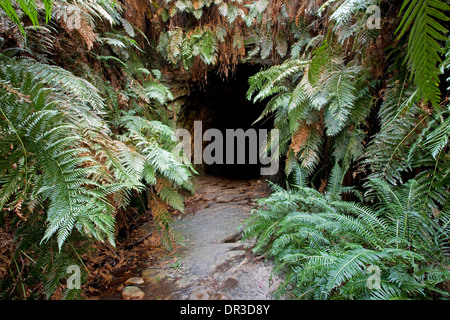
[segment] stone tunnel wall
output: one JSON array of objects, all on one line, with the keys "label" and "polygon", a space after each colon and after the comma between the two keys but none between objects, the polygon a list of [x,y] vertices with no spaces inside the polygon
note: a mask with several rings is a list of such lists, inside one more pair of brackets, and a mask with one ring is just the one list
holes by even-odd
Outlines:
[{"label": "stone tunnel wall", "polygon": [[[208,84],[203,88],[193,88],[179,87],[174,90],[174,100],[171,107],[177,110],[176,128],[189,130],[191,138],[191,151],[194,156],[194,121],[201,121],[203,131],[213,128],[221,131],[225,141],[226,129],[241,129],[246,130],[253,127],[258,133],[260,129],[272,130],[273,122],[270,116],[254,124],[264,109],[267,101],[255,104],[246,99],[248,87],[248,78],[260,70],[259,66],[242,65],[237,70],[235,74],[224,80],[213,73],[208,76]],[[220,164],[198,164],[194,166],[198,172],[232,178],[255,178],[260,176],[261,163],[249,164],[248,158],[245,164]],[[283,170],[281,162],[278,174],[274,177],[264,176],[270,180],[277,180]],[[203,149],[211,142],[203,141]],[[249,150],[248,143],[245,150]]]}]

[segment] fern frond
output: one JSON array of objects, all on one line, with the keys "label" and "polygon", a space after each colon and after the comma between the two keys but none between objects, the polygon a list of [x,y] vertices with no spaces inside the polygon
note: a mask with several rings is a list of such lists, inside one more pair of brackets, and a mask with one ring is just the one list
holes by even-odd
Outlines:
[{"label": "fern frond", "polygon": [[440,23],[450,20],[446,14],[450,10],[450,6],[446,2],[438,0],[404,0],[401,10],[402,18],[396,31],[398,34],[398,38],[402,38],[407,31],[410,30],[408,40],[406,60],[411,69],[411,75],[414,79],[414,82],[419,89],[421,97],[426,101],[430,101],[434,106],[438,105],[440,96],[439,83],[439,73],[438,64],[442,61],[439,54],[443,53],[443,49],[439,42],[443,41],[447,41],[447,36],[448,30]]}]

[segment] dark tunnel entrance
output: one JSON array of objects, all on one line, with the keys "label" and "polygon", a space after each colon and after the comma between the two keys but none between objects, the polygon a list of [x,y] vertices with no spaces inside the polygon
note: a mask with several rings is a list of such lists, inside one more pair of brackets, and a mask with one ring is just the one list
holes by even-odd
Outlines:
[{"label": "dark tunnel entrance", "polygon": [[[259,154],[259,148],[264,129],[268,132],[272,129],[273,121],[270,116],[255,123],[265,107],[266,102],[254,104],[246,98],[248,87],[249,89],[248,79],[260,70],[261,66],[240,65],[234,74],[224,80],[215,74],[208,75],[208,83],[203,89],[192,89],[180,112],[179,126],[188,129],[195,140],[194,122],[198,123],[196,128],[201,120],[202,133],[214,131],[214,135],[208,140],[208,133],[203,136],[204,140],[202,145],[203,153],[203,160],[201,164],[197,163],[196,168],[201,173],[229,178],[249,179],[260,177],[262,164]],[[242,136],[243,132],[245,136],[245,162],[243,157]],[[223,148],[219,151],[220,139],[216,139],[219,131],[222,137]],[[213,157],[215,163],[208,163],[208,154]],[[241,138],[232,138],[231,133],[237,134]],[[230,146],[234,144],[234,153]],[[194,142],[192,143],[194,153]]]}]

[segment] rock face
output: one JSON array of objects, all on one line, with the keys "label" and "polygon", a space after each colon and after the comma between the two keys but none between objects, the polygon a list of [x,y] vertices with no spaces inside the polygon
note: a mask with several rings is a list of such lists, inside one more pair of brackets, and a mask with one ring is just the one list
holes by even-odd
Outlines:
[{"label": "rock face", "polygon": [[122,291],[122,300],[140,300],[144,299],[145,295],[145,293],[139,288],[135,286],[126,286]]}]

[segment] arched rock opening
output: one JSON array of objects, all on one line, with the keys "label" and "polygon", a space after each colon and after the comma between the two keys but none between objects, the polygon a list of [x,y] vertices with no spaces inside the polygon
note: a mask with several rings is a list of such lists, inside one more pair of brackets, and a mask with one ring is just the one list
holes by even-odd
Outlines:
[{"label": "arched rock opening", "polygon": [[[220,132],[223,138],[223,147],[221,151],[209,145],[213,143],[217,146],[221,143],[216,140],[216,136],[202,143],[203,157],[202,162],[195,165],[196,170],[202,173],[230,178],[241,178],[248,179],[261,177],[261,167],[269,166],[263,164],[260,158],[259,146],[264,142],[260,140],[265,131],[269,132],[273,125],[273,120],[271,116],[254,123],[261,114],[266,105],[266,101],[254,104],[246,98],[248,87],[249,89],[248,78],[259,71],[261,66],[242,64],[237,69],[235,73],[225,80],[213,73],[208,76],[208,83],[202,88],[195,88],[190,90],[189,95],[183,97],[180,103],[179,117],[177,121],[177,127],[188,130],[191,136],[192,159],[195,160],[194,140],[200,138],[195,136],[194,123],[201,124],[203,134],[209,129],[216,129],[215,133]],[[242,142],[240,145],[237,139],[231,141],[231,134],[243,133],[246,135],[245,142],[245,160],[243,164],[237,162],[242,161],[243,154]],[[207,154],[214,156],[215,163],[208,163]],[[234,154],[230,146],[234,142]],[[222,163],[216,160],[223,158]],[[243,129],[239,133],[238,129]]]}]

